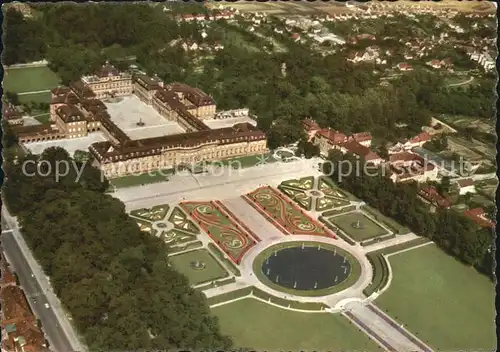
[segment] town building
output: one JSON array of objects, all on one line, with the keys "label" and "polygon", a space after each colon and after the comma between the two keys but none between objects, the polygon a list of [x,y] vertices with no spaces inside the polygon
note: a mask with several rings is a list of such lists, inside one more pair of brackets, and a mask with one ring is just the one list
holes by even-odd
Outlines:
[{"label": "town building", "polygon": [[488,228],[495,228],[495,222],[488,218],[485,212],[482,208],[473,208],[475,209],[471,209],[464,211],[464,215],[481,227]]},{"label": "town building", "polygon": [[423,188],[419,191],[418,196],[423,202],[430,205],[430,211],[435,212],[438,208],[443,209],[448,209],[452,206],[451,200],[440,195],[436,188],[432,186],[427,187]]},{"label": "town building", "polygon": [[106,62],[96,74],[82,77],[81,82],[87,87],[95,93],[97,99],[103,99],[121,96],[126,96],[132,94],[133,87],[132,86],[132,75],[128,73],[119,72],[115,67],[107,63]]},{"label": "town building", "polygon": [[3,119],[7,121],[10,125],[23,125],[24,121],[21,114],[16,108],[14,105],[9,102],[3,102],[2,109],[2,115]]},{"label": "town building", "polygon": [[388,170],[390,174],[390,177],[393,182],[407,182],[409,181],[424,182],[438,179],[438,168],[434,165],[425,161],[422,157],[417,154],[405,151],[391,154],[390,153],[388,163]]},{"label": "town building", "polygon": [[468,179],[464,179],[457,181],[457,185],[459,192],[460,195],[464,195],[468,193],[476,193],[476,192],[473,180],[470,178],[466,178]]},{"label": "town building", "polygon": [[309,141],[318,146],[320,150],[320,154],[325,158],[331,150],[338,150],[345,154],[349,152],[369,163],[377,165],[382,162],[382,158],[376,153],[369,148],[371,146],[372,138],[371,134],[367,132],[355,133],[348,136],[341,132],[330,128],[322,129],[320,127],[314,120],[307,118],[302,121],[302,123],[304,130],[309,136]]},{"label": "town building", "polygon": [[44,334],[38,326],[36,317],[31,310],[26,297],[21,287],[17,286],[15,277],[11,272],[3,254],[0,251],[0,296],[1,312],[2,350],[13,352],[38,352],[49,351]]}]

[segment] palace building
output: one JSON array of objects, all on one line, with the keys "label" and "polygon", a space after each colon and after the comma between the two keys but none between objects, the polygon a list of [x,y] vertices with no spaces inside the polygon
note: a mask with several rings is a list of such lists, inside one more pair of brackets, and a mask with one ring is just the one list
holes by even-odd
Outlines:
[{"label": "palace building", "polygon": [[[51,92],[50,117],[51,125],[23,126],[16,126],[14,130],[21,142],[27,143],[58,139],[84,137],[93,132],[102,131],[108,141],[94,143],[88,148],[94,158],[94,165],[100,168],[108,178],[117,177],[133,173],[144,172],[181,165],[267,153],[267,139],[264,133],[249,123],[239,123],[229,127],[212,129],[203,121],[216,119],[216,104],[212,97],[199,89],[180,83],[165,84],[157,77],[149,77],[145,75],[130,76],[120,73],[112,66],[106,64],[99,73],[93,76],[86,77],[65,87],[54,88]],[[141,102],[150,106],[163,118],[177,123],[184,132],[180,133],[150,138],[133,139],[116,124],[103,100],[135,94]],[[140,121],[141,116],[133,117]]]},{"label": "palace building", "polygon": [[82,77],[81,81],[91,90],[95,93],[97,99],[101,99],[111,97],[126,96],[132,94],[132,76],[131,74],[119,72],[115,67],[107,63],[103,65],[100,71],[93,75]]}]

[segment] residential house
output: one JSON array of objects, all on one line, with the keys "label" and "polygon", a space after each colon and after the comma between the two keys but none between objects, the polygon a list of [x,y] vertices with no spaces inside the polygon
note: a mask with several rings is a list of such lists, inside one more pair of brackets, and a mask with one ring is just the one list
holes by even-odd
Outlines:
[{"label": "residential house", "polygon": [[7,121],[9,124],[14,125],[23,125],[24,121],[21,114],[16,108],[14,105],[9,102],[4,102],[2,106],[2,115],[3,119]]},{"label": "residential house", "polygon": [[482,208],[473,208],[475,209],[471,209],[464,211],[464,215],[473,221],[478,225],[485,228],[495,228],[495,222],[488,218],[485,212]]},{"label": "residential house", "polygon": [[476,193],[476,192],[473,180],[470,178],[466,178],[468,179],[464,179],[457,181],[457,185],[459,192],[460,195],[464,195],[468,193]]},{"label": "residential house", "polygon": [[390,153],[388,163],[388,170],[390,174],[390,177],[393,182],[409,182],[407,181],[425,182],[431,180],[436,180],[438,176],[438,168],[434,165],[425,161],[422,157],[416,154],[405,151],[400,152],[391,154]]},{"label": "residential house", "polygon": [[423,131],[414,137],[404,142],[403,145],[404,149],[409,150],[415,147],[420,147],[424,144],[432,139],[431,135],[427,132]]},{"label": "residential house", "polygon": [[418,196],[423,202],[430,205],[430,211],[435,212],[439,208],[444,209],[448,209],[452,206],[451,200],[440,195],[436,188],[433,186],[430,186],[423,188],[419,191]]},{"label": "residential house", "polygon": [[397,68],[401,71],[412,71],[413,69],[413,68],[410,64],[406,63],[399,63],[397,66]]}]

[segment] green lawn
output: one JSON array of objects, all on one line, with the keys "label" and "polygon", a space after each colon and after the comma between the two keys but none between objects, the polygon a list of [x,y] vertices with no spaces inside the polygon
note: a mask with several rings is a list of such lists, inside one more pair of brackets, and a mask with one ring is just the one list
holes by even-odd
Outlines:
[{"label": "green lawn", "polygon": [[[173,267],[188,278],[191,285],[196,285],[201,283],[213,281],[228,276],[228,274],[206,249],[200,249],[177,255],[170,256],[169,260]],[[191,263],[195,261],[202,261],[205,265],[205,269],[195,269],[191,267]]]},{"label": "green lawn", "polygon": [[19,100],[21,104],[26,104],[30,102],[40,103],[44,102],[45,103],[50,103],[51,99],[51,93],[49,92],[44,92],[40,93],[28,94],[18,95]]},{"label": "green lawn", "polygon": [[115,178],[110,180],[111,184],[117,188],[137,186],[144,184],[156,183],[166,181],[169,176],[173,175],[174,172],[173,169],[164,169],[160,170],[148,172],[137,175],[133,175]]},{"label": "green lawn", "polygon": [[230,166],[236,169],[250,167],[259,165],[263,164],[272,163],[278,161],[271,156],[265,154],[263,155],[257,155],[247,156],[219,161],[211,162],[214,164],[219,165]]},{"label": "green lawn", "polygon": [[[347,234],[351,238],[356,241],[362,241],[387,234],[387,231],[374,222],[363,214],[358,212],[353,212],[355,213],[344,214],[328,218],[328,221],[335,225]],[[362,228],[357,228],[353,227],[353,224],[359,220]]]},{"label": "green lawn", "polygon": [[47,114],[39,115],[35,116],[34,118],[38,121],[43,124],[50,124],[50,115],[48,112]]},{"label": "green lawn", "polygon": [[406,327],[433,348],[444,351],[466,351],[495,350],[495,332],[494,328],[495,310],[494,302],[495,298],[494,285],[485,277],[479,274],[473,269],[462,264],[439,249],[433,243],[423,247],[389,257],[390,264],[394,275],[389,289],[376,300],[376,304],[399,322],[404,323]]},{"label": "green lawn", "polygon": [[257,350],[285,350],[298,351],[302,349],[312,351],[381,351],[378,345],[361,332],[345,318],[339,314],[323,313],[303,313],[290,311],[269,305],[251,298],[246,298],[239,301],[212,308],[212,312],[218,317],[223,332],[233,337],[236,347],[247,347]]},{"label": "green lawn", "polygon": [[409,228],[401,225],[395,220],[382,214],[381,212],[374,208],[368,205],[362,205],[361,209],[392,230],[395,234],[406,234],[410,232]]},{"label": "green lawn", "polygon": [[60,81],[59,77],[47,67],[31,67],[29,68],[21,68],[9,69],[5,71],[3,86],[4,90],[7,91],[16,93],[25,92],[45,90],[56,88]]}]

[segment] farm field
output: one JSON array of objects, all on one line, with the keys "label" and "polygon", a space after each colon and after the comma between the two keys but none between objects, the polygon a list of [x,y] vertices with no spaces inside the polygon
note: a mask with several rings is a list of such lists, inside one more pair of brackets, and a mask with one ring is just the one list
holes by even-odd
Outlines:
[{"label": "farm field", "polygon": [[27,68],[13,68],[5,71],[3,86],[4,90],[15,93],[31,92],[47,90],[57,87],[60,81],[59,77],[47,67],[31,67]]},{"label": "farm field", "polygon": [[250,298],[246,298],[241,300],[210,309],[219,319],[222,332],[229,335],[234,339],[236,347],[250,347],[256,350],[291,350],[296,351],[300,350],[335,351],[377,351],[381,350],[376,343],[371,340],[341,315],[326,313],[305,313],[288,311]]},{"label": "farm field", "polygon": [[[495,310],[495,293],[493,283],[473,269],[464,265],[445,253],[433,244],[422,247],[389,257],[389,261],[393,271],[393,278],[389,289],[380,296],[375,302],[378,306],[433,348],[443,351],[466,351],[495,350],[495,332],[494,328]],[[474,289],[464,290],[466,286]]]}]

